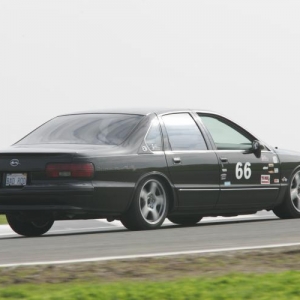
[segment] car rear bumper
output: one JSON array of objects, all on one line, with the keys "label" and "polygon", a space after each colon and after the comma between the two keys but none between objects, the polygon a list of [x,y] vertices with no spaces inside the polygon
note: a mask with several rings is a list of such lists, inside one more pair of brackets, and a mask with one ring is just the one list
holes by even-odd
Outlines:
[{"label": "car rear bumper", "polygon": [[83,210],[86,211],[91,210],[94,196],[94,188],[92,184],[84,183],[85,184],[55,185],[33,185],[20,188],[0,188],[0,213],[4,213],[18,211],[77,211],[79,212]]}]

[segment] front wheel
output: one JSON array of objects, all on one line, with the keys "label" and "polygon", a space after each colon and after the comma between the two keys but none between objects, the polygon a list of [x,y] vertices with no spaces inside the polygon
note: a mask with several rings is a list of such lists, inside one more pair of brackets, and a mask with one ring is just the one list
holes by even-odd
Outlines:
[{"label": "front wheel", "polygon": [[297,170],[293,175],[288,189],[284,199],[282,203],[278,206],[273,209],[273,211],[277,217],[284,219],[295,218],[300,218],[300,170]]},{"label": "front wheel", "polygon": [[168,219],[173,223],[184,226],[192,226],[197,224],[202,218],[203,217],[195,216],[192,215],[190,216],[185,215],[183,216],[177,215],[179,216],[169,216]]},{"label": "front wheel", "polygon": [[132,230],[141,230],[154,229],[159,228],[164,221],[168,210],[168,191],[163,182],[158,179],[154,178],[149,178],[142,181],[139,185],[137,189],[132,203],[129,209],[121,218],[121,222],[127,229]]},{"label": "front wheel", "polygon": [[52,226],[54,222],[54,220],[50,218],[46,218],[34,220],[31,220],[23,219],[15,215],[10,215],[9,213],[6,217],[8,223],[13,231],[14,231],[18,234],[29,237],[38,236],[39,236],[49,231]]}]

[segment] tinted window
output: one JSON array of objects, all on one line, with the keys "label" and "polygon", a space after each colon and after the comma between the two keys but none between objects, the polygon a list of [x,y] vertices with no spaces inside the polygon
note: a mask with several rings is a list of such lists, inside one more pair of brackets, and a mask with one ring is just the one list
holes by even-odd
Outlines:
[{"label": "tinted window", "polygon": [[140,120],[143,117],[139,115],[115,114],[83,114],[79,115],[70,115],[57,117],[49,121],[21,140],[18,144],[53,144],[51,143],[60,144],[83,144],[106,145],[118,145],[122,143],[130,133]]},{"label": "tinted window", "polygon": [[172,150],[206,150],[207,148],[205,142],[199,129],[195,122],[192,118],[188,113],[182,113],[180,114],[175,114],[167,115],[163,116],[164,123],[168,134],[169,140]]},{"label": "tinted window", "polygon": [[151,126],[149,130],[145,139],[145,141],[147,145],[151,151],[161,151],[162,149],[162,142],[160,126],[159,121],[156,117],[152,122]]},{"label": "tinted window", "polygon": [[230,126],[230,125],[222,121],[217,118],[210,116],[201,116],[202,121],[209,131],[214,141],[217,148],[222,150],[226,149],[230,149],[243,150],[251,148],[251,140],[235,128],[234,129],[234,125]]}]

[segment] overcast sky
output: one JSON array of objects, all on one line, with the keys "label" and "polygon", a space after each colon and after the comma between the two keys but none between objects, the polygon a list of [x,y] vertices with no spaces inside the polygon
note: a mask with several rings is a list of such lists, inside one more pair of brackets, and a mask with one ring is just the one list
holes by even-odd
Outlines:
[{"label": "overcast sky", "polygon": [[84,0],[58,1],[0,0],[0,147],[8,146],[45,121],[59,114],[90,109],[155,106],[160,107],[188,107],[208,109],[220,112],[243,125],[263,140],[273,145],[300,151],[299,119],[300,105],[300,1],[251,0],[189,1],[140,0],[136,1],[122,0],[92,1]]}]

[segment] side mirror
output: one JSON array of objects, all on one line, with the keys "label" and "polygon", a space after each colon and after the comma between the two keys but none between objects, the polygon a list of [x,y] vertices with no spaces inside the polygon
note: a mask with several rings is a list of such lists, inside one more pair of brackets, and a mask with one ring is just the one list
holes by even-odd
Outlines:
[{"label": "side mirror", "polygon": [[258,157],[262,156],[261,155],[261,150],[263,149],[263,145],[259,142],[261,141],[255,140],[252,143],[252,153],[253,153]]},{"label": "side mirror", "polygon": [[247,154],[254,153],[257,158],[258,156],[258,159],[261,155],[261,150],[263,149],[263,145],[257,140],[253,140],[252,145],[250,149],[245,151],[244,153]]},{"label": "side mirror", "polygon": [[254,140],[252,143],[252,148],[253,152],[255,152],[259,150],[261,150],[261,145],[259,141],[258,140]]}]

